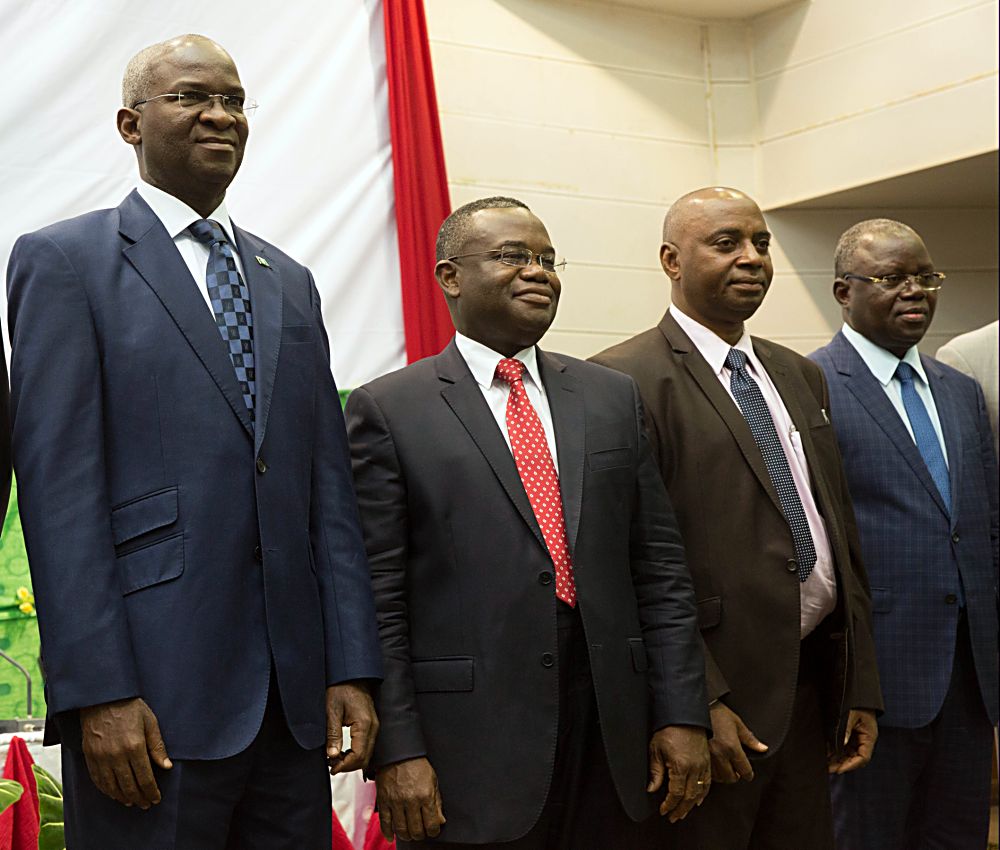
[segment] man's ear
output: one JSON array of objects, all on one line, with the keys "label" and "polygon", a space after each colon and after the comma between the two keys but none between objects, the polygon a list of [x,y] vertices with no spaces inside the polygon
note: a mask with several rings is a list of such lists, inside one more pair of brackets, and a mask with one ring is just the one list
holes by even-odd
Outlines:
[{"label": "man's ear", "polygon": [[834,280],[833,287],[833,295],[842,308],[846,308],[850,305],[851,286],[849,282],[839,276]]},{"label": "man's ear", "polygon": [[458,268],[454,262],[447,260],[441,260],[436,264],[434,272],[435,276],[440,287],[446,296],[453,299],[458,297],[460,293],[460,285],[457,279],[458,272]]},{"label": "man's ear", "polygon": [[680,272],[678,260],[678,247],[673,243],[669,242],[665,242],[661,245],[660,252],[660,262],[662,267],[665,272],[671,279],[676,281],[680,276]]},{"label": "man's ear", "polygon": [[117,117],[117,128],[119,133],[125,142],[134,146],[141,144],[141,138],[140,123],[141,113],[137,110],[124,107],[118,110]]}]

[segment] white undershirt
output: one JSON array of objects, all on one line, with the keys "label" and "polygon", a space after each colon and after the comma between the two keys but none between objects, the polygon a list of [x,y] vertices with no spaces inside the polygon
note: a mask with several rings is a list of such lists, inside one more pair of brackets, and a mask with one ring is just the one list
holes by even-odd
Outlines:
[{"label": "white undershirt", "polygon": [[[509,384],[494,377],[497,364],[505,357],[480,343],[456,332],[455,338],[456,346],[469,367],[492,413],[509,448],[511,444],[506,425],[506,407],[510,389]],[[525,366],[523,382],[527,395],[541,422],[557,474],[559,469],[555,433],[547,397],[542,384],[537,359],[537,349],[533,346],[515,354],[514,359],[520,360]]]},{"label": "white undershirt", "polygon": [[[148,183],[140,182],[136,190],[163,225],[173,241],[190,272],[206,304],[214,317],[214,311],[207,291],[206,274],[210,248],[190,234],[186,229],[193,223],[203,217],[178,198]],[[233,229],[224,200],[213,213],[207,217],[220,225],[228,237],[238,270],[245,280],[243,268],[236,246]]]}]

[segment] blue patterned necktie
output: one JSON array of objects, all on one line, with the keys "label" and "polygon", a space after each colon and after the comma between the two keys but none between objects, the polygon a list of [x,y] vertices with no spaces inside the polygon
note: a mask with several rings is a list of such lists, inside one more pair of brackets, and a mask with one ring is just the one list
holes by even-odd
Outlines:
[{"label": "blue patterned necktie", "polygon": [[215,221],[202,219],[193,223],[188,229],[193,236],[209,248],[206,278],[207,289],[220,335],[227,346],[251,421],[255,419],[255,373],[253,343],[253,324],[249,290],[239,274],[229,242],[222,227]]},{"label": "blue patterned necktie", "polygon": [[772,483],[777,493],[786,520],[792,533],[799,580],[804,583],[815,566],[817,556],[809,525],[783,448],[778,437],[769,409],[759,387],[746,369],[747,354],[732,347],[725,362],[731,373],[730,388],[761,452]]},{"label": "blue patterned necktie", "polygon": [[895,377],[900,381],[902,400],[913,434],[916,445],[949,513],[951,509],[949,473],[941,445],[926,408],[917,392],[914,382],[914,370],[909,364],[902,361],[896,367]]}]

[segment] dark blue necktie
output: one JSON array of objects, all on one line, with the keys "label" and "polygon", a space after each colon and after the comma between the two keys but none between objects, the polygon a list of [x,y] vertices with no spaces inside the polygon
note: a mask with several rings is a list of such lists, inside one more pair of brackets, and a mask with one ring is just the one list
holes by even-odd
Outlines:
[{"label": "dark blue necktie", "polygon": [[255,374],[253,344],[253,324],[249,290],[239,274],[229,242],[222,227],[215,221],[202,219],[193,223],[188,229],[196,239],[209,247],[206,282],[217,326],[223,341],[227,346],[251,421],[255,419]]},{"label": "dark blue necktie", "polygon": [[900,381],[903,405],[910,423],[916,445],[949,513],[951,509],[949,473],[941,445],[926,408],[917,392],[914,381],[914,370],[909,364],[901,361],[897,366],[894,376]]},{"label": "dark blue necktie", "polygon": [[816,565],[816,552],[808,522],[785,454],[776,431],[772,417],[759,387],[746,369],[747,354],[733,347],[727,356],[725,364],[731,371],[730,388],[750,428],[752,434],[761,452],[772,483],[777,493],[786,520],[792,533],[799,580],[804,583]]}]

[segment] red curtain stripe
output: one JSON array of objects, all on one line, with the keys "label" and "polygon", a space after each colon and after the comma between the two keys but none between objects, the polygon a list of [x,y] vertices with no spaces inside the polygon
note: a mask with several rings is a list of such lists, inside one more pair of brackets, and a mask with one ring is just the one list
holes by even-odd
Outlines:
[{"label": "red curtain stripe", "polygon": [[396,219],[400,260],[403,318],[408,363],[438,353],[452,336],[453,328],[444,299],[433,276],[435,239],[438,228],[450,211],[450,205],[424,10],[422,0],[383,0],[390,126],[394,174]]}]

